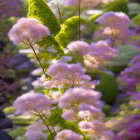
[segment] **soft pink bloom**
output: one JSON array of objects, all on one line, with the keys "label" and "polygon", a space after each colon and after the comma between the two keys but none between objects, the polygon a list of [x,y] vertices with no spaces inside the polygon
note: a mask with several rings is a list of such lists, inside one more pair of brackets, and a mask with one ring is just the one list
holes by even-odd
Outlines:
[{"label": "soft pink bloom", "polygon": [[46,139],[47,135],[48,134],[43,133],[42,131],[46,129],[46,127],[43,123],[42,121],[38,121],[28,127],[28,129],[25,134],[25,135],[27,138],[27,140],[33,140]]},{"label": "soft pink bloom", "polygon": [[[80,2],[81,8],[90,7],[94,7],[101,3],[103,1],[99,0],[80,0]],[[67,0],[67,3],[65,3],[69,6],[77,6],[79,2],[79,0]]]},{"label": "soft pink bloom", "polygon": [[67,140],[65,139],[70,140],[81,140],[82,138],[82,136],[76,133],[71,130],[66,130],[68,129],[64,130],[63,130],[56,134],[58,135],[54,138],[57,140]]},{"label": "soft pink bloom", "polygon": [[94,138],[101,137],[102,136],[104,132],[108,130],[105,125],[105,124],[99,121],[87,122],[89,121],[81,121],[79,124],[79,126],[82,130],[86,132],[88,136],[92,137],[90,138]]},{"label": "soft pink bloom", "polygon": [[13,41],[14,44],[25,43],[29,44],[29,43],[41,41],[43,37],[44,37],[48,35],[49,35],[49,29],[43,25],[39,23],[39,21],[33,18],[21,18],[21,20],[20,18],[14,26],[13,26],[8,35],[11,41]]},{"label": "soft pink bloom", "polygon": [[115,0],[102,0],[102,3],[107,4],[114,1]]},{"label": "soft pink bloom", "polygon": [[94,105],[92,106],[97,106],[96,102],[100,99],[101,95],[100,93],[91,89],[84,88],[80,87],[76,87],[78,88],[69,89],[62,95],[59,101],[59,106],[62,108],[71,108],[69,107],[73,106],[73,102],[79,104],[84,103],[82,102],[89,104]]},{"label": "soft pink bloom", "polygon": [[75,41],[71,42],[70,44],[68,44],[67,48],[72,52],[78,52],[82,54],[83,55],[90,51],[90,45],[87,43],[83,41]]},{"label": "soft pink bloom", "polygon": [[65,111],[62,115],[62,117],[66,120],[72,121],[76,121],[76,115],[74,111],[70,109],[70,110]]},{"label": "soft pink bloom", "polygon": [[43,73],[42,68],[40,68],[40,67],[36,69],[31,72],[31,74],[35,76],[39,76]]},{"label": "soft pink bloom", "polygon": [[38,79],[34,81],[31,83],[34,88],[42,87],[43,85],[39,78]]},{"label": "soft pink bloom", "polygon": [[101,108],[98,108],[93,106],[89,104],[84,103],[79,105],[79,110],[86,111],[87,111],[91,114],[89,114],[89,118],[90,120],[93,119],[101,119],[105,116],[104,115],[102,112]]},{"label": "soft pink bloom", "polygon": [[113,27],[118,27],[119,29],[119,25],[124,26],[125,27],[130,25],[130,20],[128,16],[124,13],[120,12],[115,12],[112,11],[105,13],[97,19],[96,18],[96,22],[99,22],[97,23],[107,26],[112,27],[115,28]]},{"label": "soft pink bloom", "polygon": [[59,62],[68,62],[72,61],[72,57],[70,56],[62,56],[59,60]]},{"label": "soft pink bloom", "polygon": [[115,136],[113,132],[111,131],[105,131],[103,134],[103,135],[100,140],[115,140]]},{"label": "soft pink bloom", "polygon": [[107,42],[103,40],[101,40],[95,43],[91,43],[91,48],[92,50],[91,55],[93,53],[97,58],[99,56],[100,59],[105,59],[106,61],[109,60],[107,61],[112,60],[116,55],[117,57],[118,49],[114,48],[111,48]]},{"label": "soft pink bloom", "polygon": [[88,67],[92,69],[99,68],[103,66],[109,65],[108,64],[110,61],[116,57],[118,53],[118,49],[114,48],[111,48],[107,42],[102,40],[99,41],[95,43],[93,43],[95,42],[91,43],[90,47],[91,51],[85,55],[84,56],[84,62]]},{"label": "soft pink bloom", "polygon": [[61,62],[58,62],[53,64],[47,69],[47,73],[50,77],[51,76],[52,79],[48,81],[46,80],[42,81],[44,82],[44,86],[47,88],[56,87],[58,87],[58,85],[67,85],[71,87],[83,86],[84,87],[91,87],[92,85],[93,84],[89,81],[91,80],[90,76],[86,75],[85,72],[84,68],[79,64],[69,64]]},{"label": "soft pink bloom", "polygon": [[23,114],[30,113],[34,110],[42,111],[46,111],[51,108],[52,101],[47,98],[48,97],[40,93],[27,93],[25,94],[24,94],[19,97],[15,100],[13,105],[16,109],[16,114]]},{"label": "soft pink bloom", "polygon": [[112,11],[108,12],[103,14],[103,15],[96,19],[96,23],[97,22],[102,25],[104,30],[103,33],[106,37],[110,38],[111,44],[112,47],[116,46],[119,43],[124,43],[128,41],[129,41],[130,37],[132,34],[130,30],[129,29],[130,24],[131,22],[128,16],[124,13],[120,12],[115,12]]},{"label": "soft pink bloom", "polygon": [[56,91],[52,93],[51,96],[53,100],[58,101],[59,99],[62,95],[60,92],[56,92]]}]

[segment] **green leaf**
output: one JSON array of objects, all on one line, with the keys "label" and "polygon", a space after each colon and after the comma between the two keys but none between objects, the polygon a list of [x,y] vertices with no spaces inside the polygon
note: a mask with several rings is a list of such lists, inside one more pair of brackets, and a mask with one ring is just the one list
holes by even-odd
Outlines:
[{"label": "green leaf", "polygon": [[51,60],[61,58],[59,57],[63,56],[64,52],[63,53],[63,48],[59,46],[58,42],[50,35],[44,38],[43,39],[42,41],[38,42],[38,44],[40,47],[39,46],[39,51],[38,56],[42,63],[43,63],[43,67],[46,68],[48,68],[49,65],[48,60],[51,61]]},{"label": "green leaf", "polygon": [[134,24],[140,25],[140,14],[139,14],[133,18],[132,21]]},{"label": "green leaf", "polygon": [[103,7],[103,11],[105,12],[112,11],[116,11],[123,12],[127,14],[128,12],[128,7],[127,6],[128,0],[115,0],[113,1],[108,4],[107,4]]},{"label": "green leaf", "polygon": [[42,24],[48,27],[51,33],[52,34],[56,35],[59,31],[60,30],[60,26],[54,14],[48,6],[45,1],[46,0],[29,0],[29,4],[28,13],[27,17],[31,18],[35,18],[39,20]]},{"label": "green leaf", "polygon": [[[51,110],[51,114],[48,119],[48,121],[51,125],[56,126],[56,125],[60,127],[62,130],[65,129],[69,129],[83,136],[84,138],[84,140],[88,140],[87,139],[83,133],[79,128],[77,122],[73,122],[64,120],[61,116],[63,112],[63,110],[62,109],[58,109],[58,108],[54,110]],[[46,139],[49,140],[53,140],[51,139]]]},{"label": "green leaf", "polygon": [[61,117],[63,111],[61,110],[63,109],[54,109],[56,110],[51,110],[51,114],[49,118],[48,119],[50,123],[51,124],[55,126],[56,125],[63,124],[65,120]]},{"label": "green leaf", "polygon": [[53,133],[54,136],[53,136],[49,133],[46,140],[54,140],[54,139],[55,133]]},{"label": "green leaf", "polygon": [[[74,16],[66,20],[62,26],[60,31],[56,36],[55,38],[58,43],[59,43],[61,47],[66,48],[67,44],[71,42],[72,41],[77,40],[78,32],[79,22],[79,18],[78,16]],[[80,20],[81,24],[86,24],[86,20],[82,18]]]},{"label": "green leaf", "polygon": [[57,55],[59,53],[63,53],[63,48],[59,46],[58,42],[54,39],[56,38],[54,38],[50,35],[44,38],[43,39],[42,41],[38,42],[39,46],[42,47],[44,48],[42,49],[48,49],[48,47],[53,47],[53,49],[57,51]]}]

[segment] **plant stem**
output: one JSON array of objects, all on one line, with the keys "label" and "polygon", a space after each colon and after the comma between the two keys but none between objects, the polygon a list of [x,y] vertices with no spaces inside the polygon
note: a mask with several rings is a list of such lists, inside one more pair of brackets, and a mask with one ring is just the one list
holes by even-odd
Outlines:
[{"label": "plant stem", "polygon": [[37,116],[43,121],[47,128],[49,132],[52,136],[53,138],[54,136],[49,127],[45,120],[43,118],[42,114],[40,114],[40,112],[35,109],[34,111],[36,112],[35,115]]},{"label": "plant stem", "polygon": [[61,15],[60,7],[58,1],[59,0],[55,0],[57,1],[57,7],[58,11],[61,24],[63,24],[62,16]]},{"label": "plant stem", "polygon": [[81,12],[81,8],[80,10],[81,4],[81,0],[78,0],[78,9],[79,21],[79,41],[81,39],[81,35],[80,26],[81,23],[80,22],[81,14],[80,16]]},{"label": "plant stem", "polygon": [[29,45],[32,49],[40,65],[42,69],[45,76],[47,77],[47,76],[43,67],[39,58],[36,53],[34,48],[33,47],[32,43],[29,44]]},{"label": "plant stem", "polygon": [[[45,119],[48,119],[44,113],[41,114],[43,115]],[[51,125],[54,131],[55,133],[55,130],[53,126],[54,125]]]},{"label": "plant stem", "polygon": [[54,137],[48,125],[41,115],[40,116],[41,119],[47,127],[48,130],[52,136],[53,137]]}]

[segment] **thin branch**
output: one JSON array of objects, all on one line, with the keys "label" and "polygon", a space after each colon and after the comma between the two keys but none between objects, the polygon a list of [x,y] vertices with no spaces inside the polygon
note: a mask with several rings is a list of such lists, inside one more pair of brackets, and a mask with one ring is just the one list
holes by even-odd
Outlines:
[{"label": "thin branch", "polygon": [[42,114],[38,111],[35,109],[33,110],[37,113],[33,113],[37,116],[43,121],[47,128],[49,132],[52,136],[53,138],[54,136],[50,129],[48,125],[42,116]]},{"label": "thin branch", "polygon": [[[48,119],[44,113],[42,113],[42,114],[46,120]],[[55,133],[55,130],[53,126],[51,125],[54,131]]]},{"label": "thin branch", "polygon": [[79,21],[79,41],[81,39],[81,35],[80,26],[81,22],[80,24],[81,12],[81,0],[78,0],[78,9]]},{"label": "thin branch", "polygon": [[63,22],[61,14],[60,7],[58,1],[59,0],[56,0],[57,3],[57,7],[58,11],[61,24],[63,24]]},{"label": "thin branch", "polygon": [[39,63],[41,68],[42,68],[44,74],[47,78],[47,76],[44,69],[38,56],[37,55],[33,46],[35,44],[29,43],[29,45],[32,49]]}]

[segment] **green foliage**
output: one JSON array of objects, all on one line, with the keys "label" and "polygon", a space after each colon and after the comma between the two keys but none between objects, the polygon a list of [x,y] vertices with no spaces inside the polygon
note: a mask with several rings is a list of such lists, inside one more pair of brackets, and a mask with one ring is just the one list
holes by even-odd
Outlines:
[{"label": "green foliage", "polygon": [[140,4],[136,3],[130,3],[128,4],[129,12],[128,14],[130,18],[132,18],[136,16],[138,16],[136,15],[140,13]]},{"label": "green foliage", "polygon": [[19,136],[25,135],[24,134],[27,129],[27,127],[21,127],[16,129],[15,129],[9,132],[9,135],[14,139],[15,139]]},{"label": "green foliage", "polygon": [[134,46],[128,45],[121,45],[120,48],[120,50],[117,57],[115,58],[114,63],[116,65],[122,65],[120,66],[127,65],[130,61],[131,59],[139,53],[140,52],[133,47]]},{"label": "green foliage", "polygon": [[139,14],[133,18],[132,21],[134,24],[140,25],[140,14]]},{"label": "green foliage", "polygon": [[12,121],[14,125],[16,125],[25,126],[33,124],[35,120],[35,118],[27,118],[29,119],[22,117],[24,116],[11,116],[13,117],[9,117]]},{"label": "green foliage", "polygon": [[135,49],[135,48],[130,45],[121,45],[120,48],[120,50],[117,57],[115,58],[112,64],[113,66],[111,68],[112,71],[118,73],[122,70],[127,66],[131,59],[139,53],[139,51]]},{"label": "green foliage", "polygon": [[86,28],[84,33],[82,34],[84,34],[84,38],[86,38],[86,42],[92,43],[90,42],[94,41],[92,40],[92,36],[94,31],[97,30],[98,26],[99,28],[99,23],[98,25],[95,21],[100,15],[101,14],[98,14],[90,16],[87,22]]},{"label": "green foliage", "polygon": [[113,66],[109,68],[111,71],[117,74],[118,74],[122,71],[128,66],[124,65],[124,66],[119,65],[121,66],[117,65],[119,66],[115,65],[117,66]]},{"label": "green foliage", "polygon": [[[75,122],[68,121],[64,120],[61,116],[63,112],[63,110],[62,109],[58,109],[58,108],[54,110],[51,110],[51,114],[48,119],[48,121],[51,125],[56,126],[56,125],[60,127],[62,130],[65,129],[69,129],[81,135],[83,135],[83,136],[85,139],[86,140],[86,139],[83,133],[78,127],[77,123]],[[54,139],[51,139],[51,136],[49,136],[49,139],[47,137],[47,140],[52,140]]]},{"label": "green foliage", "polygon": [[137,84],[136,87],[136,91],[139,92],[140,92],[140,84]]},{"label": "green foliage", "polygon": [[[61,47],[65,48],[69,42],[70,43],[72,41],[77,40],[78,33],[79,21],[79,17],[77,16],[73,16],[75,17],[72,17],[66,20],[62,26],[60,31],[56,36],[56,38],[55,36],[57,42],[59,43]],[[81,18],[80,20],[81,24],[86,24],[86,23],[85,19]]]},{"label": "green foliage", "polygon": [[122,98],[118,100],[120,101],[119,102],[120,104],[125,103],[125,104],[129,102],[131,100],[128,98]]},{"label": "green foliage", "polygon": [[[41,61],[44,68],[48,68],[49,65],[48,60],[57,59],[62,56],[63,56],[63,48],[60,48],[60,47],[57,41],[51,36],[46,36],[48,37],[43,38],[43,40],[39,42],[38,41],[38,45],[41,47],[39,47],[39,51],[38,56]],[[49,49],[50,48],[52,49]],[[50,50],[52,51],[49,51]]]},{"label": "green foliage", "polygon": [[[56,50],[57,55],[60,54],[64,53],[63,52],[63,48],[60,48],[60,47],[57,41],[50,35],[44,38],[43,39],[42,41],[38,42],[38,43],[40,47],[40,52],[42,50],[43,52],[45,48],[45,50],[48,49],[48,47],[53,47],[54,50]],[[42,49],[43,47],[43,51]],[[54,52],[53,54],[55,54]]]},{"label": "green foliage", "polygon": [[[54,140],[54,137],[49,133],[46,140]],[[54,135],[55,135],[55,133],[51,133]]]},{"label": "green foliage", "polygon": [[115,0],[113,1],[108,4],[106,4],[103,8],[104,12],[113,11],[118,11],[123,12],[127,14],[128,12],[128,7],[127,6],[128,0]]},{"label": "green foliage", "polygon": [[110,111],[111,110],[109,105],[106,105],[102,107],[103,114],[104,113],[105,113],[107,117],[109,115]]},{"label": "green foliage", "polygon": [[[63,124],[65,120],[61,117],[62,111],[63,113],[62,109],[54,109],[56,110],[51,110],[51,114],[48,119],[50,123],[51,124],[55,126],[55,125],[59,125]],[[56,116],[57,116],[57,117],[56,118]]]},{"label": "green foliage", "polygon": [[104,73],[100,79],[100,84],[95,88],[98,90],[102,93],[102,97],[101,99],[107,103],[110,104],[112,104],[115,100],[119,92],[117,83],[115,77],[111,75]]},{"label": "green foliage", "polygon": [[[44,0],[29,0],[28,17],[35,18],[39,20],[42,24],[48,27],[51,33],[51,34],[55,35],[59,32],[60,28],[60,26],[55,16]],[[48,35],[50,36],[44,37],[42,41],[38,42],[39,47],[40,45],[40,49],[38,55],[38,56],[41,61],[44,68],[47,68],[49,65],[48,60],[50,60],[50,61],[58,56],[60,56],[59,57],[63,55],[63,48],[60,48],[59,44],[58,43],[53,37],[54,36]],[[50,46],[54,52],[48,52],[46,51]]]},{"label": "green foliage", "polygon": [[46,3],[45,0],[29,0],[28,16],[27,14],[28,18],[29,17],[38,19],[41,23],[49,28],[51,33],[52,34],[56,35],[59,31],[60,30],[60,26],[55,16],[51,10]]},{"label": "green foliage", "polygon": [[3,110],[6,115],[11,114],[13,114],[15,112],[15,108],[11,106],[9,107],[4,108],[4,110]]}]

